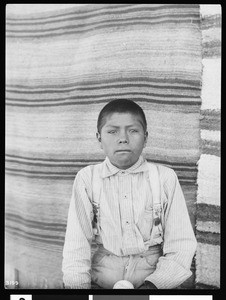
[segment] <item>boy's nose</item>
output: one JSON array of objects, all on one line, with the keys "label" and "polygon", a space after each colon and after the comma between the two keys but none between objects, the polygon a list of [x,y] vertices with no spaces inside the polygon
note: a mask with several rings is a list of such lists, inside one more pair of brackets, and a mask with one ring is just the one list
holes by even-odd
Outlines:
[{"label": "boy's nose", "polygon": [[119,143],[127,144],[128,142],[128,140],[126,139],[121,138],[119,141]]},{"label": "boy's nose", "polygon": [[119,143],[128,143],[128,137],[126,133],[121,133],[119,139]]}]

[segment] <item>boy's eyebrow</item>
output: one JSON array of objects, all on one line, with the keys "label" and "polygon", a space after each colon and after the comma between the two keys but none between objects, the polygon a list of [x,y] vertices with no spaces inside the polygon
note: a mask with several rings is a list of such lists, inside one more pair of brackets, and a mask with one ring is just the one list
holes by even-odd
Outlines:
[{"label": "boy's eyebrow", "polygon": [[104,127],[108,127],[121,128],[119,126],[111,125],[107,125]]},{"label": "boy's eyebrow", "polygon": [[[120,128],[120,126],[108,124],[108,125],[105,126],[107,127]],[[139,124],[133,124],[125,126],[126,127],[135,127]],[[140,123],[140,125],[141,125],[141,124]]]}]

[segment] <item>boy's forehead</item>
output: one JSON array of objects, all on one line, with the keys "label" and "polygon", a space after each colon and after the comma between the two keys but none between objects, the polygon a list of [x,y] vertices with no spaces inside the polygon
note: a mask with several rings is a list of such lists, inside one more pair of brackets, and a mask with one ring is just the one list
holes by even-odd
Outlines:
[{"label": "boy's forehead", "polygon": [[143,126],[143,122],[142,117],[138,114],[136,114],[128,112],[118,113],[120,112],[113,112],[105,117],[105,124],[103,125],[112,125],[116,124],[118,125],[122,124],[122,125],[127,123],[130,125],[139,123],[140,124]]}]

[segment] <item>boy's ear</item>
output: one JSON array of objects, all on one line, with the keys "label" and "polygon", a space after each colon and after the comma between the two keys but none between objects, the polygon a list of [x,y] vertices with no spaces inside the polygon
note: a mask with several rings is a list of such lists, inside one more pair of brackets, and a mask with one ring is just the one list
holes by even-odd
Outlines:
[{"label": "boy's ear", "polygon": [[146,130],[145,135],[144,147],[146,147],[147,142],[148,138],[148,132]]},{"label": "boy's ear", "polygon": [[98,141],[100,143],[100,147],[102,150],[101,136],[99,132],[97,132],[96,135],[96,137]]}]

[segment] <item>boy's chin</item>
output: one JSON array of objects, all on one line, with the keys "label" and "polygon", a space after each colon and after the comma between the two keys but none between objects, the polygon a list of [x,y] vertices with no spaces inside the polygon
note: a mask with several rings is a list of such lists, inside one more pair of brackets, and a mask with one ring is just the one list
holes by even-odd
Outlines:
[{"label": "boy's chin", "polygon": [[115,162],[113,162],[111,163],[120,169],[127,169],[129,168],[136,163],[138,159],[134,161],[132,160],[118,160]]}]

